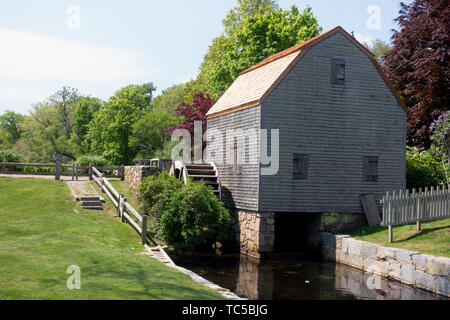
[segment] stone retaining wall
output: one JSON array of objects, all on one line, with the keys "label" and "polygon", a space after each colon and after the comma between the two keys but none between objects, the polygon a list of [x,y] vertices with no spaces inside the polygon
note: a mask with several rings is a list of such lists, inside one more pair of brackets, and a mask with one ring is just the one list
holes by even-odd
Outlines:
[{"label": "stone retaining wall", "polygon": [[251,257],[258,259],[262,258],[264,254],[273,252],[274,244],[275,221],[273,212],[257,212],[238,210],[237,213],[238,224],[235,224],[237,241],[240,246],[240,252]]},{"label": "stone retaining wall", "polygon": [[156,167],[142,166],[126,166],[124,169],[124,180],[135,190],[137,189],[139,185],[145,177],[153,175],[159,172],[161,172],[161,168]]},{"label": "stone retaining wall", "polygon": [[396,248],[384,247],[380,245],[363,241],[359,241],[344,235],[335,235],[328,233],[320,233],[323,240],[323,254],[325,258],[375,274],[385,277],[435,293],[450,297],[450,258],[432,256]]}]

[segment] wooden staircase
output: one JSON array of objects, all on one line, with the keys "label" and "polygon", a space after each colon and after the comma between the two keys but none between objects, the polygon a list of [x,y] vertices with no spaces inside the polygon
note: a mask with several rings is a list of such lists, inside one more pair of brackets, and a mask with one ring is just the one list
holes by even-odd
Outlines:
[{"label": "wooden staircase", "polygon": [[171,174],[177,177],[184,180],[186,184],[190,177],[194,182],[198,182],[202,181],[208,186],[212,187],[212,191],[221,201],[221,188],[218,170],[214,163],[192,164],[186,164],[181,161],[176,161],[173,165],[171,170]]}]

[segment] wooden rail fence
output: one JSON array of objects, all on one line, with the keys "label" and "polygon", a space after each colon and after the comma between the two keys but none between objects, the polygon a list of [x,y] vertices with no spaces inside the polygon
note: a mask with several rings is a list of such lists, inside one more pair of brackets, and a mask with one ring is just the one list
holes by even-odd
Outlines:
[{"label": "wooden rail fence", "polygon": [[[104,174],[97,168],[91,165],[89,168],[90,174],[90,178],[96,182],[100,188],[108,197],[117,209],[117,215],[121,218],[122,222],[128,222],[138,231],[141,236],[141,240],[142,244],[147,244],[147,224],[148,216],[144,215],[140,215],[127,201],[123,193],[119,193],[104,176]],[[137,221],[132,218],[133,215]]]},{"label": "wooden rail fence", "polygon": [[422,222],[437,220],[450,217],[450,186],[434,187],[416,190],[412,190],[388,192],[381,201],[383,205],[383,215],[381,225],[389,227],[389,241],[393,242],[393,226],[405,225],[415,223],[417,224],[417,230],[420,231]]},{"label": "wooden rail fence", "polygon": [[[73,180],[77,180],[81,176],[87,176],[91,177],[92,175],[90,168],[94,166],[92,163],[90,166],[80,166],[76,163],[69,165],[65,165],[58,161],[53,164],[39,163],[20,163],[0,162],[0,173],[5,174],[13,174],[36,175],[54,175],[56,180],[60,180],[60,176],[71,176]],[[43,167],[50,168],[55,168],[54,172],[34,172],[18,171],[2,170],[1,167],[8,167],[15,168],[19,167],[28,168],[26,167],[37,168]],[[109,171],[113,173],[107,176],[114,177],[119,177],[124,181],[124,166],[119,166],[117,167],[97,167],[97,169],[103,172]],[[72,169],[66,172],[63,172],[62,168]],[[115,171],[118,174],[114,174]]]}]

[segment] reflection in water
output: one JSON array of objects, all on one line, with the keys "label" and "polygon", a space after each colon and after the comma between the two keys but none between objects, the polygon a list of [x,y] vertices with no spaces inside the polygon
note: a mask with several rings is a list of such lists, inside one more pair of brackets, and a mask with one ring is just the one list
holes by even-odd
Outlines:
[{"label": "reflection in water", "polygon": [[342,265],[327,261],[266,261],[259,263],[243,256],[223,257],[196,256],[194,259],[174,258],[176,264],[189,269],[209,280],[221,286],[229,289],[241,296],[254,300],[260,299],[267,300],[312,300],[329,299],[338,300],[361,299],[389,299],[418,300],[440,299],[440,297],[425,291],[394,282]]}]

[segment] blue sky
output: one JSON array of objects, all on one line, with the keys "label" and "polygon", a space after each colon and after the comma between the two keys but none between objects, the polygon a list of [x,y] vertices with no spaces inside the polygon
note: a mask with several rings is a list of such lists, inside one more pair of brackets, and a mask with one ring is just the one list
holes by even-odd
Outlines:
[{"label": "blue sky", "polygon": [[[133,83],[153,82],[158,88],[157,93],[171,85],[187,81],[195,76],[211,41],[223,31],[222,21],[229,9],[236,5],[237,0],[146,0],[85,1],[45,0],[36,1],[28,0],[0,0],[0,113],[8,109],[23,113],[30,109],[33,103],[43,100],[64,86],[76,87],[83,93],[106,99],[121,87]],[[301,9],[310,4],[325,32],[339,24],[349,32],[354,31],[358,39],[369,41],[376,38],[389,40],[394,26],[393,19],[398,15],[399,1],[387,0],[279,0],[279,4],[284,10],[295,4]],[[378,21],[371,18],[377,11],[380,15],[379,26],[369,23]]]}]

